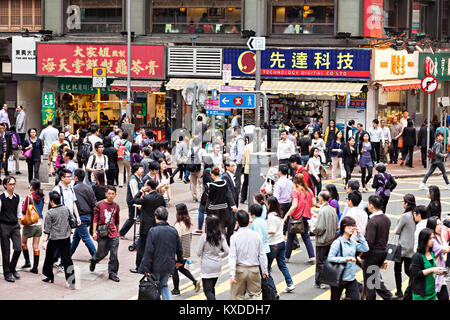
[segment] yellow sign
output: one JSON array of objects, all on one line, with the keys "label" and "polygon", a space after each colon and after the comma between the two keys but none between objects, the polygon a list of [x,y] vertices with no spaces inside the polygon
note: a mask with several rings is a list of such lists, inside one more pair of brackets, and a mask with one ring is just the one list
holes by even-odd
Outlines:
[{"label": "yellow sign", "polygon": [[107,68],[105,67],[94,67],[92,68],[93,72],[93,77],[107,77]]}]

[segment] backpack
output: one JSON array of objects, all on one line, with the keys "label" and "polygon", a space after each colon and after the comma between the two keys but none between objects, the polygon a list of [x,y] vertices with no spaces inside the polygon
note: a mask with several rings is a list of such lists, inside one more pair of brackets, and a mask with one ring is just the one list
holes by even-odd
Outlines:
[{"label": "backpack", "polygon": [[120,139],[120,144],[117,150],[118,158],[118,159],[122,159],[122,161],[127,153],[126,147],[122,145],[122,141]]},{"label": "backpack", "polygon": [[[376,191],[376,195],[384,196],[389,197],[390,195],[391,190],[390,189],[389,183],[391,176],[388,172],[386,177],[384,174],[381,174],[382,179],[381,181],[383,185],[379,187]],[[378,181],[380,181],[379,179]]]},{"label": "backpack", "polygon": [[[199,160],[194,158],[198,158],[194,152],[193,146],[191,149],[191,154],[190,158],[187,163],[186,168],[189,172],[193,172],[195,173],[201,171],[201,161],[202,160],[198,161],[195,160]],[[197,151],[197,154],[200,149],[200,147]]]},{"label": "backpack", "polygon": [[427,156],[431,161],[435,160],[436,156],[434,151],[433,149],[429,149],[427,155]]},{"label": "backpack", "polygon": [[70,134],[69,136],[65,136],[64,140],[67,141],[68,144],[70,149],[73,149],[72,144],[72,143],[69,139]]},{"label": "backpack", "polygon": [[11,134],[11,138],[12,146],[13,150],[18,150],[19,146],[19,139],[20,139],[17,134],[13,133]]},{"label": "backpack", "polygon": [[[311,177],[309,177],[308,182],[308,187],[315,195],[315,190],[314,183],[312,181]],[[303,174],[303,172],[307,172],[308,176],[310,176],[307,170],[305,169],[307,168],[304,168],[299,172]]]},{"label": "backpack", "polygon": [[82,144],[80,149],[79,152],[80,157],[83,161],[87,161],[89,158],[91,154],[92,150],[92,144],[88,141]]}]

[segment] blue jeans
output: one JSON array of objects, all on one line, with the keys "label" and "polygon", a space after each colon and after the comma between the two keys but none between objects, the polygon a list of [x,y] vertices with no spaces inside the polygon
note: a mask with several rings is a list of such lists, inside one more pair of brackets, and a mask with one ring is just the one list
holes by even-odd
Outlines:
[{"label": "blue jeans", "polygon": [[[304,226],[304,230],[305,230],[301,235],[303,241],[306,247],[309,258],[311,258],[315,257],[314,250],[311,240],[310,241],[309,230],[308,219],[304,217],[303,218]],[[292,250],[294,238],[296,237],[296,234],[292,234],[288,232],[287,236],[286,251],[286,258],[290,259]]]},{"label": "blue jeans", "polygon": [[162,297],[162,300],[173,300],[172,297],[171,293],[168,287],[168,285],[169,273],[160,274],[156,273],[152,273],[152,274],[158,282],[159,281],[162,287],[161,293]]},{"label": "blue jeans", "polygon": [[168,199],[164,199],[165,204],[165,208],[168,208],[169,200]]},{"label": "blue jeans", "polygon": [[201,204],[200,203],[198,210],[198,229],[201,230],[202,230],[204,219],[205,205]]},{"label": "blue jeans", "polygon": [[91,214],[80,215],[81,224],[75,229],[70,249],[70,257],[75,252],[81,239],[84,242],[90,253],[92,257],[96,254],[96,250],[95,246],[90,236],[89,231],[89,226],[91,223]]},{"label": "blue jeans", "polygon": [[190,178],[190,173],[187,169],[185,172],[184,178],[186,181],[190,181],[189,176]]},{"label": "blue jeans", "polygon": [[271,251],[268,255],[268,269],[270,273],[271,271],[271,266],[273,262],[274,259],[276,259],[279,270],[281,271],[285,279],[287,286],[291,286],[293,283],[289,270],[286,265],[285,258],[285,243],[284,241],[275,245],[270,245],[270,249]]},{"label": "blue jeans", "polygon": [[309,159],[309,155],[301,155],[301,165],[305,167]]}]

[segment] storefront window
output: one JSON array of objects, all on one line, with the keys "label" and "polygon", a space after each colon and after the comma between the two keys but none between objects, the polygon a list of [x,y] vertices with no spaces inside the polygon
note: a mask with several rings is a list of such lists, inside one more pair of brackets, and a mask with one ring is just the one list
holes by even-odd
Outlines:
[{"label": "storefront window", "polygon": [[272,0],[272,33],[277,34],[332,34],[334,31],[334,1],[324,0],[315,0],[310,1],[306,0],[302,1],[295,1],[295,5],[293,5],[294,1],[284,0]]},{"label": "storefront window", "polygon": [[402,112],[406,107],[407,91],[394,91],[386,92],[379,88],[378,107],[378,119],[385,119],[388,125],[391,123],[394,116],[401,117]]},{"label": "storefront window", "polygon": [[42,29],[41,22],[41,0],[0,0],[0,31],[3,32],[22,31],[23,29],[27,29],[31,32],[35,32]]},{"label": "storefront window", "polygon": [[186,0],[182,1],[176,0],[152,0],[152,33],[189,33],[193,34],[206,33],[241,33],[241,0]]},{"label": "storefront window", "polygon": [[69,32],[82,32],[91,33],[114,32],[118,32],[122,31],[122,12],[123,0],[69,0],[66,12],[66,27]]}]

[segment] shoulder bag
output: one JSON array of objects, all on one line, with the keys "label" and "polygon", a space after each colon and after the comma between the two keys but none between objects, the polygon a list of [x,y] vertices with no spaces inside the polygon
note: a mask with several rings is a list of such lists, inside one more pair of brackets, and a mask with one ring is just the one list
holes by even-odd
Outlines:
[{"label": "shoulder bag", "polygon": [[401,262],[401,256],[402,248],[400,244],[399,246],[399,235],[397,235],[397,244],[389,243],[387,244],[386,251],[387,255],[386,256],[386,260],[392,261],[395,262]]},{"label": "shoulder bag", "polygon": [[303,212],[302,215],[297,219],[295,219],[291,216],[289,216],[289,228],[288,232],[292,234],[304,233],[305,232],[305,228],[303,220]]},{"label": "shoulder bag", "polygon": [[110,218],[107,224],[99,225],[97,226],[97,230],[98,236],[102,239],[107,238],[110,224],[114,216],[116,208],[117,205],[115,205]]},{"label": "shoulder bag", "polygon": [[[74,229],[78,227],[78,222],[74,214],[66,207],[69,212],[69,218],[68,216],[69,226],[73,229]],[[59,185],[60,194],[62,202],[62,205],[65,206],[63,191],[61,185]],[[70,187],[70,188],[73,194],[74,192],[71,186]]]},{"label": "shoulder bag", "polygon": [[24,157],[28,158],[27,159],[32,157],[33,148],[30,139],[28,139],[28,142],[31,147],[31,148],[28,149],[24,151],[23,152]]},{"label": "shoulder bag", "polygon": [[[39,220],[39,214],[35,206],[32,196],[30,196],[26,210],[26,212],[25,217],[21,220],[21,224],[25,226],[29,226],[34,224],[38,222]],[[31,198],[31,202],[30,204],[30,200]]]},{"label": "shoulder bag", "polygon": [[146,275],[140,280],[139,285],[138,300],[161,300],[161,293],[162,287],[159,281],[155,280],[155,277],[152,275],[146,276]]},{"label": "shoulder bag", "polygon": [[[342,279],[344,271],[346,267],[346,263],[337,263],[331,262],[326,259],[324,265],[323,270],[321,276],[321,282],[322,282],[329,285],[333,287],[339,287],[341,284]],[[340,255],[342,258],[342,243],[341,239],[339,239],[340,245]]]}]

